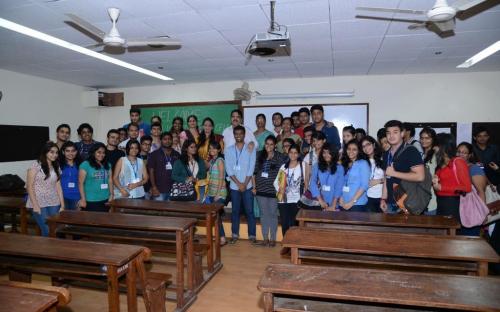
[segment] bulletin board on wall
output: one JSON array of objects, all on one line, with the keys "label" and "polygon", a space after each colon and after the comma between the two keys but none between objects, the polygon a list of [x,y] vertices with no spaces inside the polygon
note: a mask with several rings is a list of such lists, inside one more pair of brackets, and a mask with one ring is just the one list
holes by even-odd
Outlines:
[{"label": "bulletin board on wall", "polygon": [[171,103],[149,104],[138,104],[132,105],[132,108],[137,108],[141,110],[141,117],[145,122],[149,123],[152,116],[160,116],[162,120],[162,127],[165,132],[171,129],[172,121],[175,117],[181,117],[184,121],[184,128],[187,128],[187,117],[191,115],[197,116],[198,120],[198,125],[201,129],[202,122],[206,117],[210,117],[214,122],[215,126],[214,131],[216,133],[221,134],[225,128],[229,127],[231,123],[230,118],[231,111],[235,109],[241,109],[241,101],[231,100],[233,101],[189,102]]},{"label": "bulletin board on wall", "polygon": [[[354,103],[352,104],[322,104],[324,111],[324,119],[334,123],[340,133],[345,126],[353,125],[356,128],[362,128],[368,131],[369,127],[369,103]],[[254,131],[256,130],[255,119],[256,116],[261,113],[266,116],[266,127],[269,131],[274,128],[272,124],[272,115],[276,112],[280,112],[285,117],[290,116],[292,112],[297,111],[302,107],[306,107],[310,109],[313,104],[301,105],[295,105],[265,106],[267,105],[249,106],[243,107],[244,113],[245,125]]]}]

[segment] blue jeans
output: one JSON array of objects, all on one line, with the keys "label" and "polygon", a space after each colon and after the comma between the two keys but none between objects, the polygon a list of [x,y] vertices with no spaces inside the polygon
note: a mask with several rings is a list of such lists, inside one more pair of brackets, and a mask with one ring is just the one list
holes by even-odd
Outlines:
[{"label": "blue jeans", "polygon": [[59,205],[55,205],[57,206],[53,206],[41,207],[40,212],[41,213],[35,212],[33,210],[33,216],[37,224],[40,228],[41,232],[41,236],[47,237],[49,233],[48,224],[47,226],[46,221],[47,217],[56,215],[59,211],[61,206]]},{"label": "blue jeans", "polygon": [[150,200],[151,199],[158,201],[168,201],[169,199],[169,193],[160,193],[160,195],[156,197],[151,196]]},{"label": "blue jeans", "polygon": [[78,210],[77,203],[78,205],[79,200],[70,199],[64,198],[65,208],[65,210]]},{"label": "blue jeans", "polygon": [[387,203],[387,212],[385,213],[392,214],[398,214],[400,210],[396,203]]},{"label": "blue jeans", "polygon": [[232,222],[232,238],[239,238],[240,216],[241,203],[243,202],[243,207],[245,211],[247,217],[248,225],[248,235],[249,239],[256,238],[256,222],[253,210],[253,195],[250,188],[242,193],[238,190],[232,190],[231,188],[230,193],[231,194],[232,210],[231,216]]},{"label": "blue jeans", "polygon": [[[224,214],[224,210],[223,209],[219,216],[219,231],[220,237],[225,237],[225,231],[223,225],[222,219]],[[207,196],[205,199],[204,203],[207,204],[215,203],[214,202],[214,197],[212,196]],[[220,203],[224,205],[225,201],[225,198],[221,198],[217,200],[217,203]]]},{"label": "blue jeans", "polygon": [[206,186],[204,185],[205,186],[200,186],[198,187],[199,195],[199,202],[202,202],[205,196],[205,194]]}]

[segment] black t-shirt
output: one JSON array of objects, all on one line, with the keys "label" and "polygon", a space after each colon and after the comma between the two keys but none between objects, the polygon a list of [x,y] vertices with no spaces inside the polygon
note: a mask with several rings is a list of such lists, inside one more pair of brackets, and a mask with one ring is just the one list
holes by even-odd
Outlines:
[{"label": "black t-shirt", "polygon": [[114,168],[117,162],[120,158],[125,156],[125,154],[122,150],[116,149],[111,151],[107,149],[106,150],[106,155],[109,163],[112,165],[112,169],[114,170]]},{"label": "black t-shirt", "polygon": [[[398,149],[394,155],[390,154],[390,150],[384,153],[383,162],[385,168],[392,164],[396,171],[406,173],[410,172],[412,167],[424,164],[420,153],[414,146],[402,144]],[[396,178],[392,177],[386,177],[387,185],[387,195],[388,193],[387,202],[390,203],[395,203],[393,195],[393,185],[401,183],[401,179]]]}]

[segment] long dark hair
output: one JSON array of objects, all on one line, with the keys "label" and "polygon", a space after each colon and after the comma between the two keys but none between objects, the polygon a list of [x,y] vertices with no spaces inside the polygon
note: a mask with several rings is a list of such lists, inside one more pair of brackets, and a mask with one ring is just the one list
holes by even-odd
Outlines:
[{"label": "long dark hair", "polygon": [[450,160],[456,157],[456,149],[455,140],[454,136],[448,133],[438,133],[437,136],[437,142],[438,150],[436,154],[437,165],[436,170],[437,170],[445,166],[445,156],[447,156]]},{"label": "long dark hair", "polygon": [[62,146],[59,152],[59,160],[60,168],[63,169],[67,166],[67,163],[64,155],[64,151],[68,148],[73,147],[76,151],[76,155],[74,161],[74,162],[77,167],[81,164],[82,160],[78,149],[77,148],[75,143],[71,141],[66,141]]},{"label": "long dark hair", "polygon": [[[260,150],[257,160],[257,164],[258,163],[260,167],[268,157],[268,154],[264,146],[264,148],[261,152]],[[267,136],[264,142],[271,141],[276,145],[277,144],[277,140],[274,135],[271,135]]]},{"label": "long dark hair", "polygon": [[[174,117],[172,121],[172,125],[170,131],[171,133],[175,132],[176,133],[180,133],[184,130],[183,127],[183,119],[180,117]],[[180,121],[181,125],[179,132],[176,132],[174,129],[174,125],[175,121]]]},{"label": "long dark hair", "polygon": [[360,143],[354,138],[345,144],[344,149],[342,153],[341,163],[344,168],[344,174],[347,174],[351,160],[349,158],[347,152],[349,146],[352,145],[356,145],[358,149],[358,155],[356,160],[365,159],[366,159],[366,157],[362,151],[362,149]]},{"label": "long dark hair", "polygon": [[[297,160],[298,164],[301,165],[302,163],[301,159],[300,158],[300,147],[296,144],[295,143],[290,146],[289,151],[290,153],[290,150],[294,149],[298,152],[299,156]],[[285,169],[288,169],[290,164],[290,160],[289,158],[285,165]]]},{"label": "long dark hair", "polygon": [[[180,159],[187,167],[189,159],[187,151],[189,146],[192,144],[195,144],[196,146],[196,142],[195,141],[191,139],[187,139],[184,143],[182,147]],[[199,161],[199,157],[198,153],[196,153],[193,156],[197,163]]]},{"label": "long dark hair", "polygon": [[[338,155],[338,150],[335,145],[329,145],[327,142],[322,148],[318,156],[318,167],[321,172],[326,172],[328,169],[332,175],[336,173],[338,160],[339,156]],[[331,161],[329,165],[323,156],[324,151],[328,151],[331,157]]]},{"label": "long dark hair", "polygon": [[213,128],[208,138],[207,137],[204,130],[202,132],[201,130],[199,141],[199,146],[203,146],[207,140],[209,142],[215,141],[215,135],[214,131],[215,125],[213,120],[209,117],[208,117],[203,120],[202,124],[203,126],[205,122],[208,121],[212,124],[212,128]]},{"label": "long dark hair", "polygon": [[224,156],[222,152],[222,148],[220,143],[216,141],[210,141],[209,145],[209,149],[211,147],[215,149],[219,150],[219,152],[215,159],[220,158],[224,159]]},{"label": "long dark hair", "polygon": [[[373,145],[374,151],[374,155],[373,155],[375,162],[376,167],[381,168],[382,168],[383,164],[383,158],[382,160],[383,155],[383,151],[379,143],[371,136],[365,136],[361,141],[361,148],[365,141],[367,141]],[[362,149],[361,151],[368,160],[368,155],[364,154],[364,153]]]},{"label": "long dark hair", "polygon": [[[41,167],[44,174],[45,174],[45,179],[43,180],[47,180],[50,176],[50,174],[49,161],[47,157],[47,153],[54,147],[58,150],[57,154],[59,154],[59,149],[56,143],[52,142],[53,141],[48,141],[42,148],[38,161]],[[58,160],[56,159],[57,160],[51,162],[53,168],[56,174],[58,181],[60,178],[60,168]]]},{"label": "long dark hair", "polygon": [[98,149],[102,148],[106,151],[106,148],[104,144],[100,142],[96,142],[90,149],[89,154],[88,161],[91,167],[92,167],[97,170],[104,168],[105,170],[109,170],[110,168],[108,161],[108,159],[106,153],[104,158],[101,164],[98,163],[96,159],[95,155]]},{"label": "long dark hair", "polygon": [[433,128],[426,126],[420,131],[419,136],[423,135],[421,134],[426,134],[430,136],[432,140],[432,144],[430,149],[429,149],[428,153],[425,153],[424,163],[427,163],[431,161],[435,153],[434,147],[437,146],[437,136],[436,132]]},{"label": "long dark hair", "polygon": [[466,147],[470,155],[468,160],[466,161],[474,164],[479,162],[479,159],[475,151],[474,150],[473,145],[467,142],[461,142],[457,147],[457,151],[462,146]]},{"label": "long dark hair", "polygon": [[192,118],[194,118],[196,122],[196,128],[198,131],[198,119],[196,115],[189,115],[186,119],[186,120],[188,124],[188,131],[189,129],[189,120]]}]

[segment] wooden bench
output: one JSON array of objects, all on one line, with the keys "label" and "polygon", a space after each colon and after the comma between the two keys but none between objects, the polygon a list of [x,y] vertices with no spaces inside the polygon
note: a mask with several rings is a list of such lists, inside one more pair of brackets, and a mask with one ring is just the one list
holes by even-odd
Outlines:
[{"label": "wooden bench", "polygon": [[282,246],[291,248],[291,261],[295,264],[301,264],[304,260],[317,263],[317,261],[348,265],[365,266],[382,266],[400,270],[432,270],[438,272],[449,273],[472,274],[483,276],[488,275],[488,262],[500,262],[500,258],[488,243],[480,238],[453,236],[443,236],[416,234],[406,234],[375,232],[328,230],[298,227],[292,227],[285,235]]},{"label": "wooden bench", "polygon": [[70,302],[70,294],[68,290],[64,288],[15,282],[10,282],[0,281],[0,311],[5,312],[56,312],[56,306],[64,306]]},{"label": "wooden bench", "polygon": [[448,235],[455,235],[457,229],[461,229],[458,221],[451,217],[445,216],[431,216],[419,215],[419,216],[399,214],[394,215],[392,214],[361,212],[337,211],[329,211],[309,210],[301,209],[296,216],[300,227],[311,227],[329,229],[388,232],[405,233]]},{"label": "wooden bench", "polygon": [[[196,298],[196,290],[201,278],[203,280],[201,265],[201,258],[206,248],[201,245],[197,246],[198,261],[195,261],[193,234],[196,220],[192,218],[159,217],[149,216],[79,211],[63,211],[59,215],[48,218],[50,237],[56,237],[56,232],[65,235],[85,237],[99,241],[110,241],[114,243],[122,243],[143,245],[157,251],[170,253],[176,255],[176,282],[167,289],[175,291],[175,297],[166,297],[177,301],[177,311],[184,311]],[[185,290],[184,271],[184,255],[187,255],[187,291]],[[198,274],[194,275],[196,262],[198,266]]]},{"label": "wooden bench", "polygon": [[393,311],[434,311],[444,309],[448,311],[500,311],[500,280],[495,278],[417,273],[359,269],[318,267],[319,266],[301,266],[289,264],[272,264],[267,267],[257,287],[264,295],[264,312],[281,311],[313,311],[317,312],[338,311],[388,312]]},{"label": "wooden bench", "polygon": [[5,214],[11,214],[11,223],[12,225],[11,232],[17,232],[17,215],[20,215],[20,228],[22,234],[28,234],[28,213],[27,209],[25,205],[26,203],[23,197],[9,196],[0,196],[0,212],[2,219]]},{"label": "wooden bench", "polygon": [[110,212],[114,212],[140,214],[169,216],[195,218],[198,220],[197,226],[201,226],[206,228],[206,244],[208,245],[207,260],[207,267],[208,275],[207,279],[211,279],[222,267],[221,256],[221,249],[219,237],[219,225],[220,212],[223,208],[223,205],[218,203],[208,204],[202,204],[194,202],[182,202],[160,201],[121,198],[113,200],[108,203],[110,207]]},{"label": "wooden bench", "polygon": [[[49,238],[14,234],[0,233],[0,267],[9,269],[11,279],[23,282],[30,282],[32,273],[40,273],[58,277],[93,277],[93,281],[98,277],[105,279],[108,290],[108,305],[109,311],[119,311],[119,278],[125,279],[127,288],[127,305],[129,311],[137,311],[137,292],[136,283],[138,279],[143,288],[147,290],[146,277],[143,261],[150,256],[150,251],[143,247],[139,246],[100,243],[81,241],[71,241]],[[147,312],[153,311],[150,305],[151,301],[147,292],[143,294]]]}]

